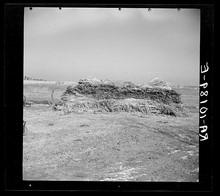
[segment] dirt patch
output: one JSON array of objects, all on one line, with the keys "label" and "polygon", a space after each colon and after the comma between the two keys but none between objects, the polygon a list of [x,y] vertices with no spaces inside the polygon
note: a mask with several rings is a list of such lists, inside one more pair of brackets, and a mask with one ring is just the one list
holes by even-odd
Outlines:
[{"label": "dirt patch", "polygon": [[[48,111],[47,107],[42,107],[37,110],[31,108],[25,109],[24,114],[29,130],[24,137],[23,152],[23,175],[25,180],[65,180],[88,181],[88,180],[109,181],[198,181],[198,175],[198,143],[197,135],[193,133],[193,127],[189,123],[195,121],[199,117],[195,115],[188,118],[178,117],[174,118],[166,116],[162,117],[154,115],[146,118],[141,118],[130,113],[105,113],[94,114],[85,112],[80,114],[72,113],[68,115],[64,115],[58,112]],[[187,136],[194,138],[194,142],[188,142]],[[47,126],[52,122],[56,123],[56,126]],[[160,120],[169,122],[165,124],[160,124]],[[185,138],[178,135],[183,134]],[[38,122],[36,125],[36,118]]]}]

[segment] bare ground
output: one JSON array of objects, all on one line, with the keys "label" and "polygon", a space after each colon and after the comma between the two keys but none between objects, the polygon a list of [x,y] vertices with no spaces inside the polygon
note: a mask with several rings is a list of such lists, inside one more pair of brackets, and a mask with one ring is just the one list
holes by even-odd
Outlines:
[{"label": "bare ground", "polygon": [[197,112],[190,113],[189,117],[176,117],[148,115],[144,116],[139,114],[125,113],[73,113],[65,115],[61,112],[54,112],[45,104],[33,104],[32,106],[24,109],[24,118],[27,122],[27,129],[23,139],[23,180],[56,180],[91,181],[175,181],[194,182],[198,181],[199,167],[199,143],[198,139],[199,117]]}]

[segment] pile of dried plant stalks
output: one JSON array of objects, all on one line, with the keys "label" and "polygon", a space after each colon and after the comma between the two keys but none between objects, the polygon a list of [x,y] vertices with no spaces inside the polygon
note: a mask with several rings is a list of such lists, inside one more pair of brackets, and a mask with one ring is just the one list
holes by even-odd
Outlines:
[{"label": "pile of dried plant stalks", "polygon": [[95,112],[139,112],[145,114],[151,113],[158,114],[163,114],[175,116],[181,115],[183,113],[183,109],[181,106],[181,102],[180,95],[176,91],[172,90],[163,89],[157,88],[145,88],[135,85],[127,84],[119,86],[109,82],[108,83],[100,82],[92,82],[88,80],[80,80],[76,86],[68,86],[62,97],[65,103],[61,106],[57,107],[57,110],[62,110],[67,113],[74,112],[86,112],[90,111]]},{"label": "pile of dried plant stalks", "polygon": [[80,80],[78,84],[75,86],[68,86],[64,94],[64,95],[68,94],[69,95],[74,95],[76,92],[83,95],[92,97],[98,99],[125,99],[129,98],[140,99],[146,99],[155,100],[159,102],[162,102],[166,104],[173,103],[181,103],[180,95],[175,91],[174,90],[170,90],[159,88],[153,88],[145,87],[145,88],[135,85],[130,85],[118,86],[113,83],[98,83],[96,82],[92,83],[91,81],[87,80]]}]

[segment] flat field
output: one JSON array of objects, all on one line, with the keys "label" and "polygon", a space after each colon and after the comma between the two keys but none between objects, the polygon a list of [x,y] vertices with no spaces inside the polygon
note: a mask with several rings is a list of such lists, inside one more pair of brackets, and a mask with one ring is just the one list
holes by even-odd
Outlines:
[{"label": "flat field", "polygon": [[42,82],[26,82],[24,85],[24,94],[33,104],[29,107],[24,107],[24,119],[27,123],[27,129],[23,139],[23,180],[47,180],[90,181],[164,181],[187,182],[194,182],[198,181],[199,169],[199,142],[198,138],[199,128],[199,115],[198,111],[199,101],[198,90],[189,88],[175,89],[178,92],[180,92],[184,107],[187,109],[188,113],[187,117],[175,117],[164,115],[143,115],[136,113],[128,113],[124,112],[116,113],[96,113],[88,112],[64,114],[62,111],[53,111],[47,103],[50,98],[51,90],[55,88],[55,98],[58,99],[70,83]]}]

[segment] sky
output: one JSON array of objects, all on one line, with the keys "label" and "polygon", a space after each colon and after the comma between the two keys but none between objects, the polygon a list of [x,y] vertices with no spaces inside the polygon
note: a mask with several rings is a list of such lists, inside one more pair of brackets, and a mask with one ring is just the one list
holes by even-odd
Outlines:
[{"label": "sky", "polygon": [[59,81],[77,81],[83,78],[90,78],[107,79],[115,81],[131,81],[138,84],[146,84],[151,80],[156,77],[166,81],[174,85],[199,85],[200,45],[200,9],[161,9],[155,8],[150,10],[142,8],[125,8],[120,11],[116,8],[62,8],[61,10],[57,8],[41,8],[33,7],[33,9],[25,8],[24,13],[24,75],[36,78]]}]

